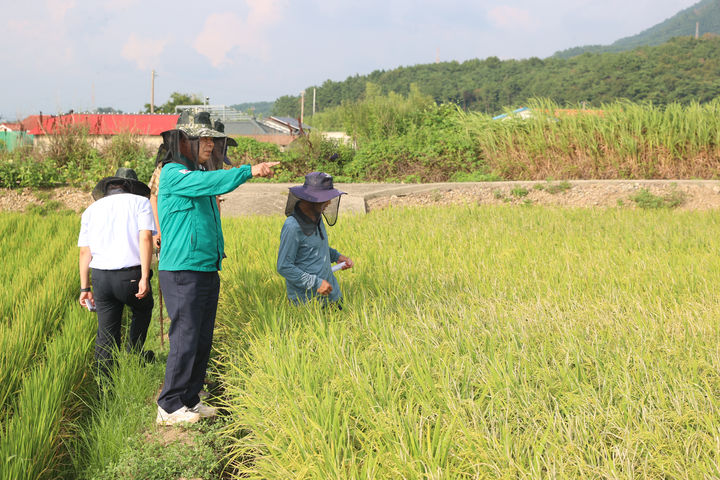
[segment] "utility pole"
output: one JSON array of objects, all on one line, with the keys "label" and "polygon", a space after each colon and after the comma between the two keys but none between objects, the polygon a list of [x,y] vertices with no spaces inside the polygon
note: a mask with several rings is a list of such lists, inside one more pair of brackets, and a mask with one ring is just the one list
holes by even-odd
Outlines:
[{"label": "utility pole", "polygon": [[313,117],[314,117],[316,109],[316,88],[313,88],[313,104],[312,113]]},{"label": "utility pole", "polygon": [[151,96],[150,109],[150,113],[153,114],[154,112],[154,81],[156,74],[154,68],[151,72]]},{"label": "utility pole", "polygon": [[302,127],[304,116],[304,105],[305,91],[304,89],[301,93],[301,104],[300,123],[300,127]]},{"label": "utility pole", "polygon": [[695,38],[696,40],[699,39],[699,22],[700,21],[696,22],[696,27]]}]

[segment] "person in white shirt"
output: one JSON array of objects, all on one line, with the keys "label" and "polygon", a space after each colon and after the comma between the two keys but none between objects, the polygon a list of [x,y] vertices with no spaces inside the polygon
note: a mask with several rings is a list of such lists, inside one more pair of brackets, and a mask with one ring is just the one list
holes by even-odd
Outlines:
[{"label": "person in white shirt", "polygon": [[141,353],[148,362],[154,359],[153,351],[143,351],[153,307],[153,298],[150,283],[151,274],[152,237],[156,232],[153,212],[149,201],[150,189],[143,183],[138,181],[136,173],[131,169],[119,168],[115,176],[102,178],[91,194],[95,200],[82,214],[78,244],[80,248],[79,267],[81,290],[79,301],[84,307],[95,308],[97,312],[98,324],[95,352],[95,358],[100,372],[107,374],[112,364],[112,351],[120,346],[122,313],[125,305],[129,306],[132,312],[132,319],[128,334],[127,350]]}]

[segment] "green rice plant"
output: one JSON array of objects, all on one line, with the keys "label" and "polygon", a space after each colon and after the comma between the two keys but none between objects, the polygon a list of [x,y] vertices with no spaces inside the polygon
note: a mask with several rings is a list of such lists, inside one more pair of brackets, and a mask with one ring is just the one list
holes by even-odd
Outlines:
[{"label": "green rice plant", "polygon": [[662,210],[517,208],[467,205],[449,208],[387,209],[361,217],[343,217],[329,232],[331,244],[357,261],[354,269],[337,273],[345,299],[343,311],[324,311],[316,305],[293,307],[284,300],[284,284],[273,271],[282,218],[239,219],[225,222],[228,256],[223,281],[216,359],[227,392],[226,407],[233,419],[224,433],[232,444],[226,460],[236,467],[237,478],[648,478],[709,478],[716,475],[720,385],[716,339],[720,264],[716,254],[720,223],[713,213]]},{"label": "green rice plant", "polygon": [[[77,478],[108,478],[112,469],[116,469],[123,458],[133,454],[140,455],[140,447],[144,439],[143,433],[155,417],[157,406],[153,400],[162,381],[165,364],[160,362],[147,365],[136,355],[123,352],[116,352],[117,364],[111,375],[111,380],[103,384],[91,397],[84,400],[86,412],[76,423],[73,437],[68,440],[68,449],[71,453],[72,470]],[[127,439],[133,439],[130,445]]]},{"label": "green rice plant", "polygon": [[[0,407],[4,408],[0,420],[9,413],[8,400],[18,393],[28,369],[43,358],[46,341],[61,327],[65,314],[75,298],[77,279],[77,249],[72,247],[73,227],[77,220],[71,217],[56,217],[43,222],[40,217],[28,216],[28,224],[40,227],[35,234],[25,233],[23,245],[15,250],[18,254],[6,263],[5,280],[11,287],[0,298],[3,320],[0,324]],[[11,225],[19,217],[10,216]],[[5,245],[13,245],[12,240]],[[24,223],[19,219],[18,224]]]},{"label": "green rice plant", "polygon": [[4,214],[0,216],[0,248],[14,254],[5,259],[1,277],[5,285],[0,300],[0,393],[0,478],[39,478],[52,476],[64,469],[63,437],[68,433],[66,421],[74,414],[78,391],[86,370],[96,322],[88,322],[88,312],[76,305],[77,285],[77,239],[78,218],[64,215],[47,216]]},{"label": "green rice plant", "polygon": [[64,319],[64,327],[62,333],[52,338],[46,346],[45,361],[37,361],[22,383],[22,390],[13,400],[13,414],[0,424],[0,479],[10,479],[41,478],[50,474],[57,465],[63,427],[63,417],[67,403],[71,398],[72,391],[79,385],[88,362],[95,326],[87,320],[86,314],[78,304]]}]

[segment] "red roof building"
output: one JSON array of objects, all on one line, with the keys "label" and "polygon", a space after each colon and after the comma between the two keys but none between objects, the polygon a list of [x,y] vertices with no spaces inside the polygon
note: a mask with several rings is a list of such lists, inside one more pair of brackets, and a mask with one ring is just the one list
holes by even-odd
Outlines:
[{"label": "red roof building", "polygon": [[20,131],[21,129],[20,124],[18,123],[11,123],[5,122],[7,123],[0,123],[0,132],[7,131]]},{"label": "red roof building", "polygon": [[88,134],[93,135],[111,136],[124,133],[128,133],[145,136],[159,136],[162,132],[175,128],[179,115],[169,114],[70,114],[58,116],[34,115],[26,118],[20,122],[22,130],[32,135],[50,135],[62,132],[65,128],[77,126],[87,128]]}]

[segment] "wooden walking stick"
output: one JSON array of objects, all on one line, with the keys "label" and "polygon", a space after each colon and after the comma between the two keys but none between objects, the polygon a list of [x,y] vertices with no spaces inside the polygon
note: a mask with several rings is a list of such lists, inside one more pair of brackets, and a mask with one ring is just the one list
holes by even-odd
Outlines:
[{"label": "wooden walking stick", "polygon": [[[161,349],[164,349],[164,337],[163,326],[164,322],[163,309],[164,308],[163,301],[162,288],[161,290],[159,279],[158,280],[158,285],[159,307],[159,315],[160,333],[160,337]],[[154,253],[158,261],[159,266],[159,248],[156,248]]]},{"label": "wooden walking stick", "polygon": [[160,328],[160,335],[161,349],[164,349],[164,340],[163,325],[164,321],[163,312],[163,300],[162,291],[158,281],[158,287],[160,307],[159,308],[160,314],[159,318]]}]

